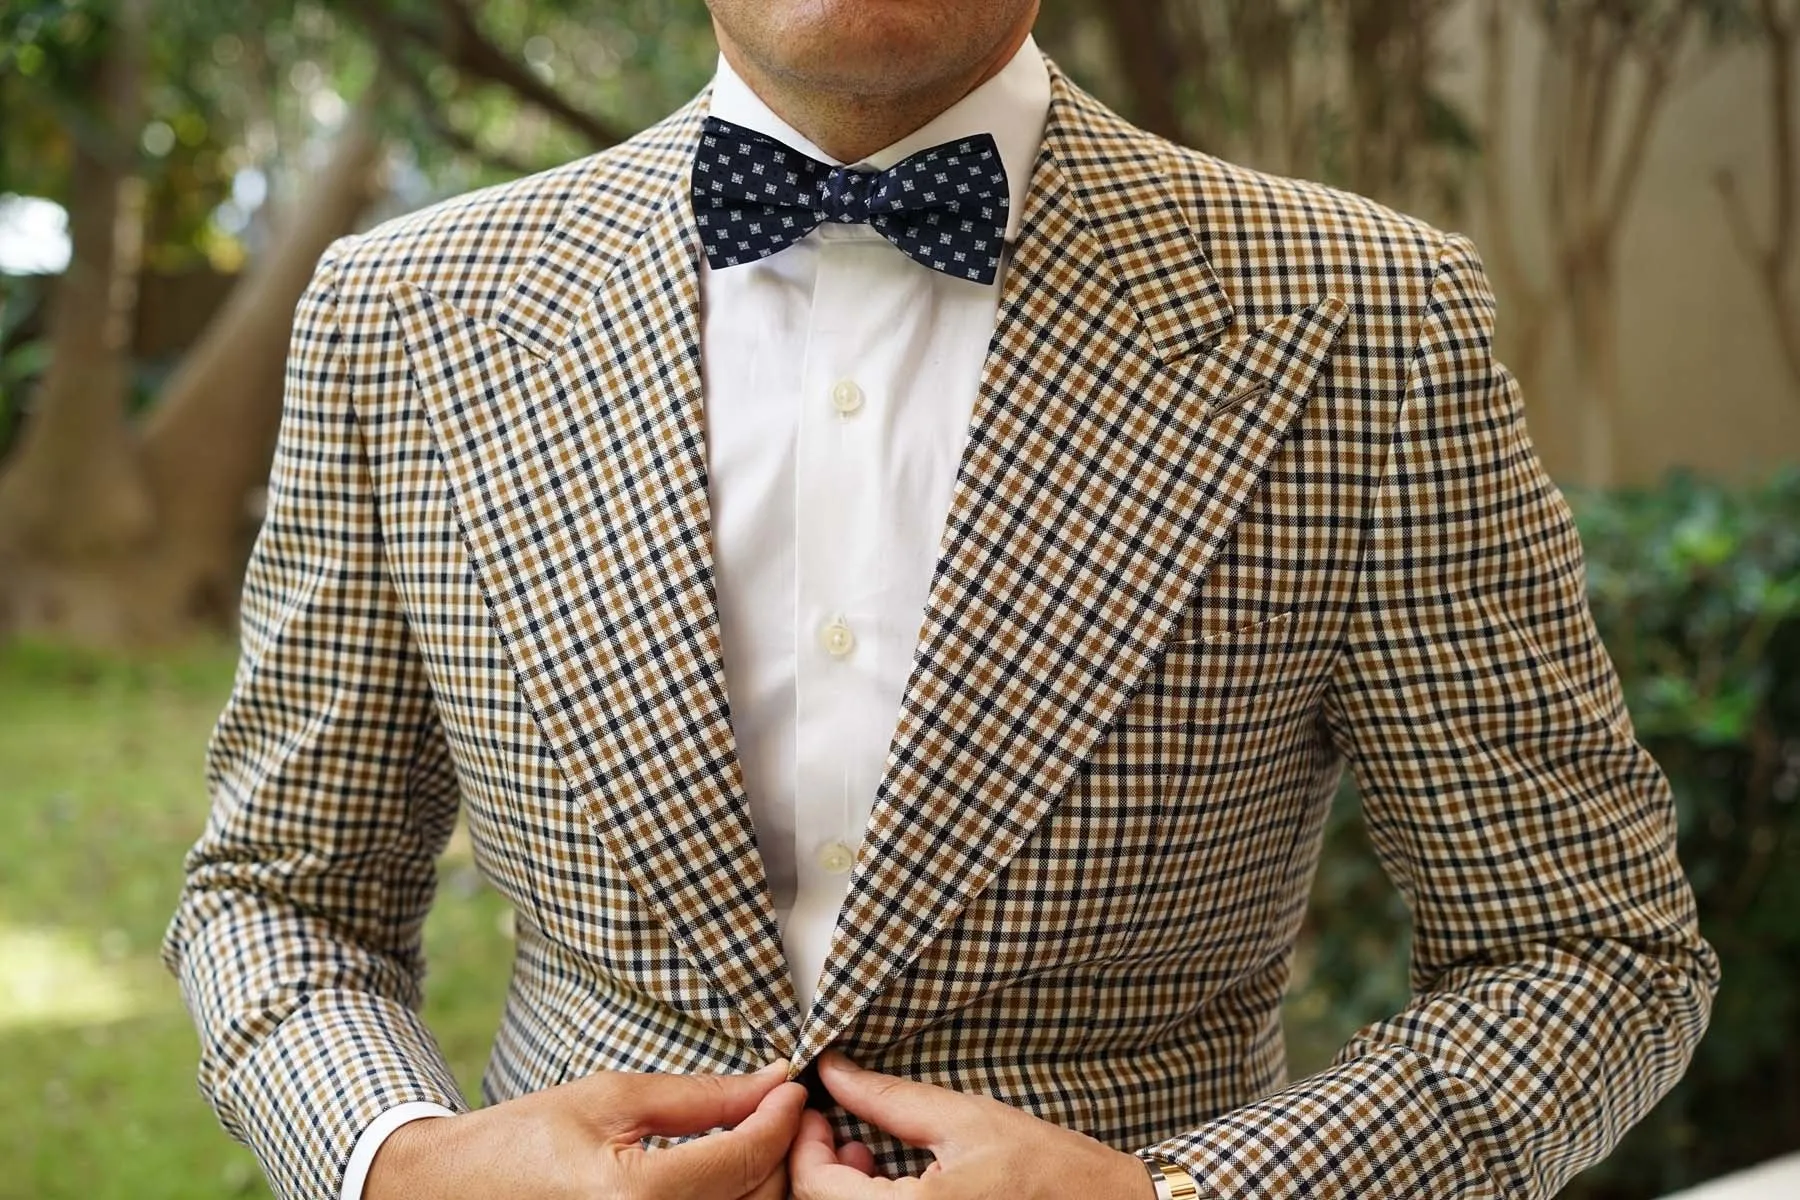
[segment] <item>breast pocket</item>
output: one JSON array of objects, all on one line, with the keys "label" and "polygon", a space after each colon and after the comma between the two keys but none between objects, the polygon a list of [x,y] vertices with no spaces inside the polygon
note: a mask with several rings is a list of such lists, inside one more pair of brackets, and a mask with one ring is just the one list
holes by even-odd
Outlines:
[{"label": "breast pocket", "polygon": [[1294,630],[1295,610],[1289,609],[1265,618],[1244,623],[1227,620],[1200,618],[1181,623],[1166,644],[1170,646],[1247,644],[1262,641],[1281,641]]},{"label": "breast pocket", "polygon": [[1222,984],[1267,962],[1270,931],[1289,902],[1296,845],[1311,825],[1320,755],[1317,709],[1330,659],[1324,636],[1304,610],[1288,609],[1265,615],[1188,612],[1164,644],[1114,733],[1121,753],[1138,759],[1136,774],[1154,779],[1148,864],[1132,940],[1137,955],[1202,954]]},{"label": "breast pocket", "polygon": [[1137,729],[1191,730],[1198,723],[1217,723],[1254,708],[1267,711],[1269,704],[1303,677],[1307,648],[1297,638],[1300,624],[1295,610],[1290,609],[1250,621],[1190,612],[1177,626],[1150,667],[1121,723]]}]

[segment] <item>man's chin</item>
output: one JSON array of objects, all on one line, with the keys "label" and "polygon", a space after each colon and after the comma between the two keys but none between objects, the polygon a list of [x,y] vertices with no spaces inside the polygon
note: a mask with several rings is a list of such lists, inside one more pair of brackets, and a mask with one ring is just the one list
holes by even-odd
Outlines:
[{"label": "man's chin", "polygon": [[860,27],[817,45],[823,47],[818,54],[791,51],[785,55],[785,73],[812,88],[863,95],[905,95],[946,77],[954,77],[964,66],[960,56],[966,52],[960,47],[946,47],[928,30],[905,28],[888,33],[875,33]]}]

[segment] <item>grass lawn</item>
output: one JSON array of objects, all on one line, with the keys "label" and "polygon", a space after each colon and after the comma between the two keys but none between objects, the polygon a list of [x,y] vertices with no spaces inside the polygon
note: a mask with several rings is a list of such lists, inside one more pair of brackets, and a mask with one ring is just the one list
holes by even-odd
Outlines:
[{"label": "grass lawn", "polygon": [[[195,1089],[196,1039],[173,982],[157,960],[159,942],[178,892],[183,854],[202,826],[208,806],[202,774],[205,740],[230,686],[236,650],[217,644],[145,661],[125,662],[33,647],[0,647],[0,1000],[0,1200],[193,1200],[269,1196],[253,1158],[224,1135]],[[476,877],[465,850],[453,842],[426,935],[431,964],[426,1015],[471,1099],[496,1025],[510,960],[505,907]],[[1289,1029],[1297,1065],[1317,1066],[1336,1043],[1321,1036],[1323,1021],[1301,1019]]]},{"label": "grass lawn", "polygon": [[[158,944],[179,889],[182,855],[200,829],[208,806],[201,773],[205,740],[230,685],[236,650],[219,644],[131,664],[33,647],[0,648],[0,1046],[0,1198],[7,1200],[206,1200],[269,1195],[252,1157],[223,1134],[195,1089],[196,1040],[174,983],[157,961]],[[510,957],[503,907],[453,846],[427,935],[432,965],[427,1014],[468,1093],[473,1096],[501,1004]]]}]

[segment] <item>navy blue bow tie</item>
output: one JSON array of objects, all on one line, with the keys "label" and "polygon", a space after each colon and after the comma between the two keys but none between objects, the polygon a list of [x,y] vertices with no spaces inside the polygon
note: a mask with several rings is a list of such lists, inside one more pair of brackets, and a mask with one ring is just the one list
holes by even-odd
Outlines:
[{"label": "navy blue bow tie", "polygon": [[1005,168],[992,135],[980,134],[922,151],[879,173],[829,165],[762,134],[716,118],[707,118],[693,167],[692,192],[698,230],[711,268],[718,269],[754,262],[787,248],[827,222],[870,225],[911,258],[940,272],[988,285],[996,279],[1010,205]]}]

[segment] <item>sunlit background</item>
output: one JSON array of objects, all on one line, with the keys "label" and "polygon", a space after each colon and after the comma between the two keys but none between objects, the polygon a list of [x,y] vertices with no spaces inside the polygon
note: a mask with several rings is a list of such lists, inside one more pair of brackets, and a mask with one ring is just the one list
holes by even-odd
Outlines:
[{"label": "sunlit background", "polygon": [[[155,953],[179,883],[181,854],[204,820],[203,743],[232,679],[235,594],[260,515],[291,313],[314,262],[332,239],[442,198],[601,149],[676,107],[706,83],[716,52],[698,0],[0,0],[0,1198],[201,1198],[267,1195],[252,1160],[220,1133],[192,1087],[196,1041]],[[1046,0],[1039,41],[1084,85],[1155,131],[1250,165],[1344,185],[1477,238],[1501,298],[1501,351],[1526,388],[1533,440],[1576,506],[1590,554],[1590,595],[1643,737],[1673,778],[1681,807],[1684,855],[1727,975],[1714,1026],[1687,1080],[1609,1160],[1570,1189],[1588,1200],[1643,1200],[1800,1150],[1800,263],[1800,0]],[[1350,1033],[1405,999],[1405,909],[1366,850],[1348,787],[1334,817],[1288,1012],[1294,1071],[1315,1070]],[[446,859],[432,923],[427,1017],[473,1093],[506,985],[511,923],[457,840]]]}]

